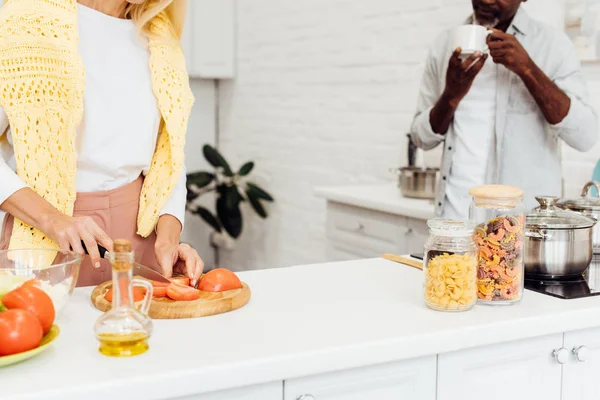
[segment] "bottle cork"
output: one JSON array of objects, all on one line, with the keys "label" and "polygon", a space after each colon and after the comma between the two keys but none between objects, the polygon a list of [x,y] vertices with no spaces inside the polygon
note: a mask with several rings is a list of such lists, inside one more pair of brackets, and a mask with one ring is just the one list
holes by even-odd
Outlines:
[{"label": "bottle cork", "polygon": [[118,239],[113,242],[114,253],[128,253],[132,251],[132,247],[131,242],[130,240],[122,239]]}]

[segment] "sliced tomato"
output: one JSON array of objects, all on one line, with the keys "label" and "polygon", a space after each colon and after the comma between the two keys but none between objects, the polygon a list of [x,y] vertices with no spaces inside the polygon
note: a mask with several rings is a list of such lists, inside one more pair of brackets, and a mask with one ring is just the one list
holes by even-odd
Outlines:
[{"label": "sliced tomato", "polygon": [[2,298],[2,303],[6,309],[21,309],[31,311],[38,319],[43,329],[43,334],[48,333],[53,325],[55,317],[55,310],[53,302],[47,293],[32,284],[27,284],[19,287],[5,294]]},{"label": "sliced tomato", "polygon": [[167,287],[165,286],[161,286],[159,287],[154,287],[153,296],[153,297],[158,298],[162,298],[167,297]]},{"label": "sliced tomato", "polygon": [[31,286],[40,287],[41,285],[41,281],[38,279],[34,279],[36,278],[32,279],[31,279],[23,283],[21,286]]},{"label": "sliced tomato", "polygon": [[[143,300],[146,292],[145,289],[138,287],[133,287],[132,291],[133,293],[133,298],[134,302],[138,302]],[[104,297],[106,301],[112,302],[113,300],[113,288],[112,287],[105,293]]]},{"label": "sliced tomato", "polygon": [[0,356],[4,356],[23,352],[37,348],[41,343],[43,336],[43,331],[42,326],[35,314],[27,310],[17,309],[11,309],[0,313]]},{"label": "sliced tomato", "polygon": [[190,286],[190,281],[189,277],[181,276],[175,276],[175,277],[170,278],[171,282],[179,284],[185,286]]},{"label": "sliced tomato", "polygon": [[239,278],[232,272],[223,268],[219,268],[211,271],[204,275],[199,282],[198,289],[202,291],[211,292],[219,292],[237,289],[241,289],[243,286]]},{"label": "sliced tomato", "polygon": [[154,288],[166,287],[170,284],[169,282],[165,282],[153,281],[151,282]]},{"label": "sliced tomato", "polygon": [[171,283],[166,289],[166,294],[170,299],[175,300],[188,301],[195,300],[200,298],[200,291],[195,289],[188,286],[180,285],[175,283]]}]

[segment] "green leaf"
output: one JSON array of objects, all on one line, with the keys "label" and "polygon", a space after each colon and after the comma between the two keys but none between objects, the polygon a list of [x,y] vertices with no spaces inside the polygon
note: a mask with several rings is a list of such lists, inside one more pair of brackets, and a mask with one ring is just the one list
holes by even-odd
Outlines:
[{"label": "green leaf", "polygon": [[242,176],[246,176],[253,170],[254,166],[254,162],[248,161],[250,162],[245,163],[240,169],[238,173],[238,175]]},{"label": "green leaf", "polygon": [[233,173],[229,165],[225,159],[218,151],[218,150],[209,145],[205,145],[203,148],[203,152],[204,156],[209,163],[215,168],[222,167],[225,175],[229,177],[233,176]]},{"label": "green leaf", "polygon": [[207,209],[203,207],[198,207],[193,213],[198,215],[207,223],[214,229],[219,232],[222,232],[222,228],[221,225],[216,217]]},{"label": "green leaf", "polygon": [[187,175],[187,186],[194,185],[199,188],[203,188],[207,186],[214,181],[215,175],[211,173],[205,172],[198,172],[192,173]]},{"label": "green leaf", "polygon": [[250,204],[257,214],[264,219],[268,216],[266,211],[260,202],[260,200],[252,195],[248,195],[248,199]]},{"label": "green leaf", "polygon": [[199,194],[193,191],[188,187],[187,189],[186,198],[187,202],[191,202],[195,200],[195,199],[199,197]]},{"label": "green leaf", "polygon": [[224,199],[224,203],[227,209],[233,209],[237,208],[242,200],[242,198],[239,193],[236,185],[230,186],[225,184],[221,184],[218,188],[219,197]]},{"label": "green leaf", "polygon": [[271,202],[275,201],[274,200],[272,196],[264,190],[258,186],[252,183],[248,182],[247,185],[246,193],[247,193],[249,197],[252,196]]},{"label": "green leaf", "polygon": [[226,196],[219,196],[216,202],[216,206],[218,218],[222,223],[223,227],[230,236],[235,239],[239,237],[242,231],[243,224],[242,217],[239,207],[239,201],[234,208],[229,208],[226,203]]}]

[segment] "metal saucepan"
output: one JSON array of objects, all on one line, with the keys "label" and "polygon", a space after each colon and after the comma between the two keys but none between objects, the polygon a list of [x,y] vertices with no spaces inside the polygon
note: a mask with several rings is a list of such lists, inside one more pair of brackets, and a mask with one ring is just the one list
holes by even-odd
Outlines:
[{"label": "metal saucepan", "polygon": [[391,172],[398,174],[398,184],[403,196],[410,198],[427,199],[434,199],[435,197],[440,171],[438,168],[429,168],[423,169],[416,167],[407,167],[403,168],[399,168],[391,169]]},{"label": "metal saucepan", "polygon": [[525,272],[527,277],[545,279],[570,279],[578,277],[586,271],[590,264],[593,256],[592,245],[592,233],[596,220],[571,211],[563,210],[556,206],[559,199],[555,197],[537,197],[540,206],[526,216]]},{"label": "metal saucepan", "polygon": [[[592,181],[585,185],[582,191],[581,197],[574,199],[570,199],[558,202],[558,206],[561,208],[573,211],[594,219],[598,221],[600,218],[600,199],[598,198],[588,197],[589,191],[594,186],[600,194],[600,183]],[[600,224],[596,224],[593,230],[593,249],[594,253],[599,254],[600,252]]]}]

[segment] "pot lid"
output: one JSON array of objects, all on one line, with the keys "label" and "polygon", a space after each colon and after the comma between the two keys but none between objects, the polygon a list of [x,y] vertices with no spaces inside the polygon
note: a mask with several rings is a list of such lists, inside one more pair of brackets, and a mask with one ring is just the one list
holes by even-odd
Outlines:
[{"label": "pot lid", "polygon": [[564,200],[558,203],[559,207],[577,211],[594,210],[600,210],[600,198],[588,197],[589,191],[591,187],[596,187],[600,194],[600,183],[596,182],[588,182],[584,187],[582,191],[581,197],[573,199]]},{"label": "pot lid", "polygon": [[596,222],[595,220],[582,215],[575,212],[561,209],[556,206],[559,199],[556,197],[535,197],[540,205],[526,216],[526,228],[531,229],[573,229],[588,228],[594,226]]}]

